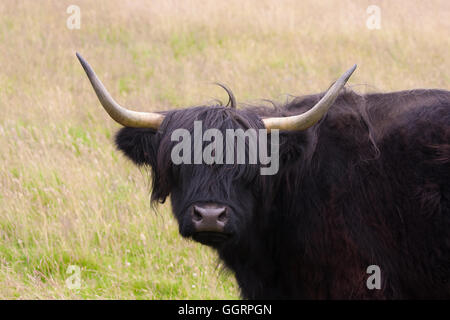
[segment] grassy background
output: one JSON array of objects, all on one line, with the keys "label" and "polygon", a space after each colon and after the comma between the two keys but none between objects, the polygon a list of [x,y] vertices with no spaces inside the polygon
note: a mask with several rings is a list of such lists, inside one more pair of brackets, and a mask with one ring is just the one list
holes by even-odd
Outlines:
[{"label": "grassy background", "polygon": [[[359,91],[385,91],[418,88],[449,88],[450,52],[450,2],[446,0],[420,1],[405,0],[391,1],[193,1],[129,1],[1,0],[0,5],[0,298],[94,298],[197,299],[238,298],[238,291],[232,275],[219,271],[217,257],[206,247],[181,239],[168,205],[161,206],[156,214],[150,207],[148,177],[114,149],[111,142],[114,132],[119,128],[101,108],[75,56],[77,50],[86,58],[118,101],[137,110],[162,110],[204,103],[215,98],[226,100],[224,91],[210,84],[216,80],[228,84],[241,102],[253,102],[258,98],[284,100],[287,93],[297,95],[322,91],[354,62],[360,65],[349,84]],[[366,7],[377,3],[381,9],[381,30],[366,29]],[[81,9],[81,30],[70,30],[66,27],[67,7],[76,3]],[[69,289],[65,283],[69,264],[81,267],[82,285],[78,290]]]}]

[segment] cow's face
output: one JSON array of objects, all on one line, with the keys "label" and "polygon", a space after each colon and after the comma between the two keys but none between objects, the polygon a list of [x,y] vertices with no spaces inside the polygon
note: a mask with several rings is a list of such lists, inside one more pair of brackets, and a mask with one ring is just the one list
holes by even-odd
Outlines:
[{"label": "cow's face", "polygon": [[[125,128],[119,131],[116,138],[116,144],[129,158],[139,165],[148,165],[152,168],[153,182],[152,200],[163,202],[170,195],[173,212],[178,221],[180,234],[185,237],[189,237],[201,243],[215,247],[219,247],[230,241],[237,240],[240,234],[250,225],[254,215],[259,177],[260,173],[259,164],[248,164],[248,157],[245,164],[230,163],[216,164],[218,163],[207,164],[202,156],[201,163],[195,163],[195,147],[196,139],[202,139],[202,151],[211,143],[203,140],[203,133],[212,128],[216,129],[226,137],[226,129],[240,129],[244,130],[264,128],[262,122],[257,116],[245,111],[216,106],[217,107],[200,107],[170,112],[165,115],[165,119],[158,132],[148,129]],[[175,147],[180,145],[181,139],[175,139],[174,132],[178,129],[185,129],[190,135],[191,156],[188,161],[181,163],[177,159],[173,160],[173,152]],[[196,137],[194,125],[202,124],[202,135]],[[225,163],[227,150],[224,146],[223,151],[223,158]]]},{"label": "cow's face", "polygon": [[218,246],[229,240],[235,239],[250,222],[253,216],[255,201],[251,183],[246,177],[232,177],[232,171],[225,168],[210,168],[205,165],[181,165],[176,168],[173,176],[174,182],[171,195],[172,210],[178,221],[180,234],[185,237],[191,237],[195,240],[207,245]]},{"label": "cow's face", "polygon": [[[309,110],[303,114],[286,117],[267,117],[262,120],[250,111],[245,110],[236,110],[236,101],[231,91],[225,86],[220,84],[229,94],[231,109],[221,106],[193,108],[169,112],[165,115],[151,112],[135,112],[122,107],[112,98],[87,62],[77,53],[78,58],[84,69],[102,105],[112,118],[126,127],[119,132],[116,138],[117,147],[137,164],[151,166],[153,173],[153,186],[152,199],[162,201],[171,194],[173,212],[178,220],[181,234],[211,246],[219,246],[238,237],[252,222],[257,201],[254,195],[258,193],[258,176],[262,172],[258,161],[253,164],[238,162],[222,164],[207,162],[202,155],[205,146],[204,137],[195,137],[196,122],[200,120],[202,127],[201,131],[212,129],[226,137],[226,130],[270,129],[273,137],[278,129],[290,131],[302,131],[314,125],[326,112],[333,103],[348,79],[355,69],[356,65],[343,74],[330,88],[324,96]],[[181,128],[192,136],[189,142],[192,151],[189,155],[190,162],[174,160],[172,151],[175,145],[173,133]],[[200,161],[194,161],[197,154],[194,145],[200,141]],[[239,152],[247,153],[253,149],[244,144]],[[222,151],[224,158],[230,149]],[[182,158],[186,158],[184,151]],[[213,141],[210,135],[209,142]]]}]

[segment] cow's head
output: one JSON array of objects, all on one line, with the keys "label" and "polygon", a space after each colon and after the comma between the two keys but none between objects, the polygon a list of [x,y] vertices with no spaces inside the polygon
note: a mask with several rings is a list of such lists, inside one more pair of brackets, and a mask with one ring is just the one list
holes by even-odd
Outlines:
[{"label": "cow's head", "polygon": [[[291,131],[304,130],[315,124],[325,114],[356,67],[355,65],[333,84],[324,96],[315,106],[305,113],[291,117],[261,118],[249,109],[236,109],[236,101],[230,90],[224,86],[230,97],[229,107],[219,105],[211,106],[202,106],[160,113],[137,112],[126,109],[114,101],[87,62],[78,53],[77,55],[102,105],[112,118],[125,127],[120,130],[116,136],[116,146],[136,164],[149,166],[152,170],[152,200],[162,202],[170,195],[173,212],[178,221],[181,235],[211,246],[219,247],[228,241],[236,241],[254,221],[258,198],[261,198],[260,182],[262,165],[258,158],[254,163],[241,163],[237,160],[239,143],[228,145],[224,140],[222,144],[222,163],[207,161],[203,155],[208,146],[220,136],[226,140],[228,131],[244,131],[265,129],[269,132],[274,129]],[[173,152],[180,144],[182,134],[189,134],[188,144],[193,152],[186,156],[186,150],[176,153],[186,160],[181,163],[174,160]],[[244,136],[244,153],[248,162],[251,149],[249,137]],[[213,134],[207,138],[204,134],[208,131]],[[230,152],[232,161],[225,161]],[[217,148],[210,155],[216,156]],[[257,135],[257,144],[261,140]],[[269,138],[266,143],[271,144]]]}]

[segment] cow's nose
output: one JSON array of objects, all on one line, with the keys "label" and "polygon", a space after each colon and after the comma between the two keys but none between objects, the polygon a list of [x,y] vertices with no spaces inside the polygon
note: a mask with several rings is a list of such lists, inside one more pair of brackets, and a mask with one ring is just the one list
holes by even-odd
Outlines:
[{"label": "cow's nose", "polygon": [[224,227],[228,219],[226,207],[214,204],[206,204],[204,205],[194,205],[192,212],[192,219],[194,226],[196,232],[224,232]]}]

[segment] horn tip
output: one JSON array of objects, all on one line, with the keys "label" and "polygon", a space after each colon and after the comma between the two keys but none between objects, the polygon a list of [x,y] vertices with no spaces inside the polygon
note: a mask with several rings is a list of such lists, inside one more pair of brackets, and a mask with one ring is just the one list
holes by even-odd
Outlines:
[{"label": "horn tip", "polygon": [[350,69],[346,71],[342,77],[343,78],[346,83],[350,77],[356,69],[357,68],[357,64],[354,64]]},{"label": "horn tip", "polygon": [[83,67],[86,69],[86,67],[84,66],[88,65],[88,64],[84,58],[77,52],[76,51],[76,56]]},{"label": "horn tip", "polygon": [[76,51],[76,55],[80,63],[87,74],[90,79],[90,76],[93,72],[88,62],[77,52]]}]

